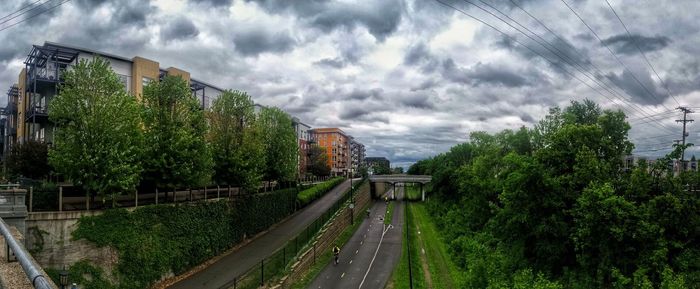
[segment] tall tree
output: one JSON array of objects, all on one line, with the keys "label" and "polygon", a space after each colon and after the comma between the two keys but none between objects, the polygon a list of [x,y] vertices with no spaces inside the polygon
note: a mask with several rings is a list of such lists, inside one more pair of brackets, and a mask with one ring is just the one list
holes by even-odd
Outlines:
[{"label": "tall tree", "polygon": [[13,146],[5,159],[8,172],[12,177],[22,176],[34,179],[40,179],[46,177],[51,170],[51,168],[48,163],[48,146],[46,143],[30,140],[30,141]]},{"label": "tall tree", "polygon": [[308,151],[309,157],[308,166],[307,171],[316,176],[326,176],[330,175],[331,168],[328,163],[328,156],[324,148],[317,145],[311,145]]},{"label": "tall tree", "polygon": [[292,124],[292,120],[290,116],[278,108],[264,108],[261,112],[259,116],[265,150],[265,159],[266,163],[264,176],[267,180],[290,181],[295,179],[296,173],[298,168],[297,161],[298,144]]},{"label": "tall tree", "polygon": [[227,184],[240,186],[246,189],[253,189],[261,182],[264,163],[264,152],[260,132],[251,98],[246,92],[238,91],[224,91],[213,103],[209,118],[211,127],[210,132],[210,138],[212,149],[216,152],[213,156],[214,164],[214,181],[220,184]]},{"label": "tall tree", "polygon": [[208,126],[203,112],[185,80],[176,76],[166,76],[160,81],[154,81],[144,87],[143,100],[143,116],[145,136],[144,180],[160,188],[193,187],[202,186],[209,182],[212,172],[212,157],[206,138]]},{"label": "tall tree", "polygon": [[49,153],[49,161],[58,172],[84,188],[89,193],[96,193],[105,200],[105,196],[133,192],[137,183],[142,169],[141,155],[142,134],[140,124],[139,106],[134,98],[127,93],[117,75],[111,69],[108,61],[100,58],[96,58],[91,61],[82,60],[64,73],[65,81],[58,96],[49,103],[49,117],[57,126],[54,136],[54,144]]}]

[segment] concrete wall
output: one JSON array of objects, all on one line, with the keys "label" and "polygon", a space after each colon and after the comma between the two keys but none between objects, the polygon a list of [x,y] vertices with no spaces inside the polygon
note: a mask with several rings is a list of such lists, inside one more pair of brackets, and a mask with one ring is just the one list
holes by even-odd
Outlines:
[{"label": "concrete wall", "polygon": [[64,265],[69,266],[81,260],[88,260],[95,265],[104,268],[108,275],[111,273],[113,268],[117,262],[118,254],[116,250],[108,247],[99,248],[93,244],[85,240],[73,240],[70,235],[77,227],[77,221],[82,216],[89,216],[101,214],[101,211],[97,211],[83,212],[78,211],[74,212],[44,212],[30,213],[26,221],[27,232],[25,245],[39,265],[45,268],[62,268]]}]

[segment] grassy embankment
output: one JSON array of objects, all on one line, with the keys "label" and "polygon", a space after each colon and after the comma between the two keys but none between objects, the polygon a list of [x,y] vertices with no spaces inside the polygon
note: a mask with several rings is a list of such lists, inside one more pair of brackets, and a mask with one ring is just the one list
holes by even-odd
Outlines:
[{"label": "grassy embankment", "polygon": [[[405,231],[402,246],[402,255],[399,264],[395,270],[387,287],[397,289],[410,288],[408,250],[409,244],[411,258],[410,263],[412,276],[413,288],[460,288],[459,279],[459,271],[449,258],[447,251],[447,245],[440,236],[435,225],[423,203],[408,203],[406,210],[406,220],[404,230],[408,230],[409,242],[407,242]],[[420,196],[420,187],[406,187],[406,196]]]}]

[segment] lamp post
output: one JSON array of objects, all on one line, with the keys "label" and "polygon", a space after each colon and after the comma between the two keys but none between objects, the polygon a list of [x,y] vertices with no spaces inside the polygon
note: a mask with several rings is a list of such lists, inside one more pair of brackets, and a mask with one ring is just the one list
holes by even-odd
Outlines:
[{"label": "lamp post", "polygon": [[65,269],[65,265],[62,270],[59,273],[59,282],[61,286],[61,289],[65,289],[68,284],[68,273]]},{"label": "lamp post", "polygon": [[354,203],[353,190],[354,192],[353,183],[352,185],[353,179],[353,174],[354,170],[351,166],[350,171],[350,187],[351,203]]}]

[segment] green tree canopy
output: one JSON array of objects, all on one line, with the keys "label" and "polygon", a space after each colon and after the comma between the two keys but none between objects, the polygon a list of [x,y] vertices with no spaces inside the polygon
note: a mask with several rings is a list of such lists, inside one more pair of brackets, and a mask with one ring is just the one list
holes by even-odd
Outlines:
[{"label": "green tree canopy", "polygon": [[32,140],[17,144],[10,149],[10,151],[5,160],[8,172],[12,177],[22,176],[34,179],[41,179],[46,177],[51,171],[51,167],[48,162],[48,145],[45,143]]},{"label": "green tree canopy", "polygon": [[309,156],[308,167],[308,172],[316,176],[326,176],[330,175],[331,169],[328,163],[328,156],[326,152],[325,148],[319,146],[315,144],[311,145],[308,151]]},{"label": "green tree canopy", "polygon": [[293,127],[291,117],[286,113],[278,108],[264,108],[260,113],[259,117],[265,151],[265,158],[266,163],[264,176],[267,180],[290,181],[295,179],[298,167],[298,142]]},{"label": "green tree canopy", "polygon": [[138,181],[142,169],[141,158],[142,135],[140,125],[139,107],[134,97],[128,94],[119,78],[111,69],[107,60],[96,57],[92,61],[81,60],[64,74],[65,82],[61,87],[59,95],[49,103],[49,117],[57,126],[54,137],[54,144],[49,153],[49,161],[58,172],[89,192],[97,192],[101,197],[133,192]]},{"label": "green tree canopy", "polygon": [[261,182],[264,163],[264,153],[259,125],[258,125],[251,97],[247,93],[240,91],[224,91],[213,103],[209,118],[211,127],[210,134],[210,139],[213,151],[217,153],[213,154],[214,166],[214,181],[219,184],[226,184],[240,186],[246,189],[254,189]]},{"label": "green tree canopy", "polygon": [[212,157],[206,138],[208,127],[204,113],[185,80],[176,76],[167,76],[159,81],[153,81],[144,87],[143,98],[143,116],[145,139],[144,180],[161,188],[190,187],[204,186],[210,180],[212,173]]}]

